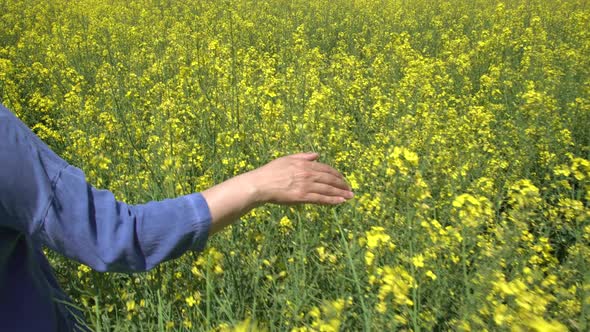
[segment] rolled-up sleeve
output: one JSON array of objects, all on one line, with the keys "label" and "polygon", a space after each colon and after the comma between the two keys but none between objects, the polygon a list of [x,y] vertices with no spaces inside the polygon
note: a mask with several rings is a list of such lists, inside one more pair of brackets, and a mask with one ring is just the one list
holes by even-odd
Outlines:
[{"label": "rolled-up sleeve", "polygon": [[0,219],[4,219],[5,227],[11,227],[36,239],[51,249],[100,271],[116,271],[121,272],[146,271],[164,261],[178,257],[188,250],[202,251],[207,241],[211,220],[211,215],[206,201],[199,192],[175,198],[135,205],[131,205],[118,201],[110,191],[97,189],[88,183],[82,170],[68,164],[56,155],[23,124],[13,116],[0,118],[0,136],[7,139],[0,143],[0,156],[3,165],[0,177]]},{"label": "rolled-up sleeve", "polygon": [[47,213],[42,221],[40,235],[47,246],[69,257],[80,261],[99,271],[140,271],[149,270],[159,263],[179,256],[189,249],[203,250],[207,239],[211,218],[207,204],[200,193],[139,205],[129,205],[116,200],[111,192],[94,188],[85,181],[83,172],[79,169],[68,165],[59,175]]}]

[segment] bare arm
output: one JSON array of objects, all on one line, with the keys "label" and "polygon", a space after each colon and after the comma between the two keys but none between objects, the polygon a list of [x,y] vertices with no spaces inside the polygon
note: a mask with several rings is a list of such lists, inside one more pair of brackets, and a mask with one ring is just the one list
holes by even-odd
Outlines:
[{"label": "bare arm", "polygon": [[315,153],[300,153],[277,159],[255,170],[239,175],[202,192],[211,212],[212,220],[209,235],[214,234],[233,222],[252,209],[266,203],[286,204],[287,205],[308,203],[334,205],[342,203],[354,196],[341,174],[330,166],[315,161],[320,156]]}]

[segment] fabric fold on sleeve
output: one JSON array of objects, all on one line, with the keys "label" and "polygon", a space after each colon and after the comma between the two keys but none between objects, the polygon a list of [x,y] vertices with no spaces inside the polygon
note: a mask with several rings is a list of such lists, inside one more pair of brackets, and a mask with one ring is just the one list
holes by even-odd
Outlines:
[{"label": "fabric fold on sleeve", "polygon": [[201,193],[195,193],[176,198],[136,205],[130,205],[116,200],[110,191],[96,189],[86,182],[83,171],[75,167],[69,165],[61,173],[55,187],[53,198],[42,224],[40,233],[45,244],[68,257],[81,262],[99,271],[108,271],[129,272],[150,270],[159,263],[178,257],[188,250],[203,250],[206,244],[211,221],[211,215],[207,204]]}]

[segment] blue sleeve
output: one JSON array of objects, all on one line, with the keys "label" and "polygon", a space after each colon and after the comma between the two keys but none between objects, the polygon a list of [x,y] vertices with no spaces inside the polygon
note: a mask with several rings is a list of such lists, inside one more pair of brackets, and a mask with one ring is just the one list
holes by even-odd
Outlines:
[{"label": "blue sleeve", "polygon": [[97,189],[88,184],[82,171],[68,164],[56,155],[19,120],[0,106],[0,227],[9,228],[23,233],[65,256],[83,263],[99,271],[114,271],[125,272],[149,270],[159,263],[179,256],[188,250],[202,251],[206,243],[211,221],[211,215],[207,204],[200,192],[171,199],[139,205],[129,205],[116,200],[111,192]]}]

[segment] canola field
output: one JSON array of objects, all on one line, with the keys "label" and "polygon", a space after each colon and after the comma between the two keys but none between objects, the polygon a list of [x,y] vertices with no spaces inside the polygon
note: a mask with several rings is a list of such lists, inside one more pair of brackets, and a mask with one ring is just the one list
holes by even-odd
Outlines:
[{"label": "canola field", "polygon": [[339,207],[269,205],[253,210],[238,223],[211,238],[204,253],[189,253],[143,274],[99,273],[48,251],[61,284],[84,313],[87,325],[95,331],[193,331],[197,330],[344,331],[507,331],[587,331],[590,326],[590,9],[589,1],[496,0],[188,0],[24,0],[0,2],[0,100],[66,160],[84,170],[93,186],[111,189],[118,199],[134,204],[196,192],[292,152],[318,151],[323,161],[343,172],[357,196]]}]

